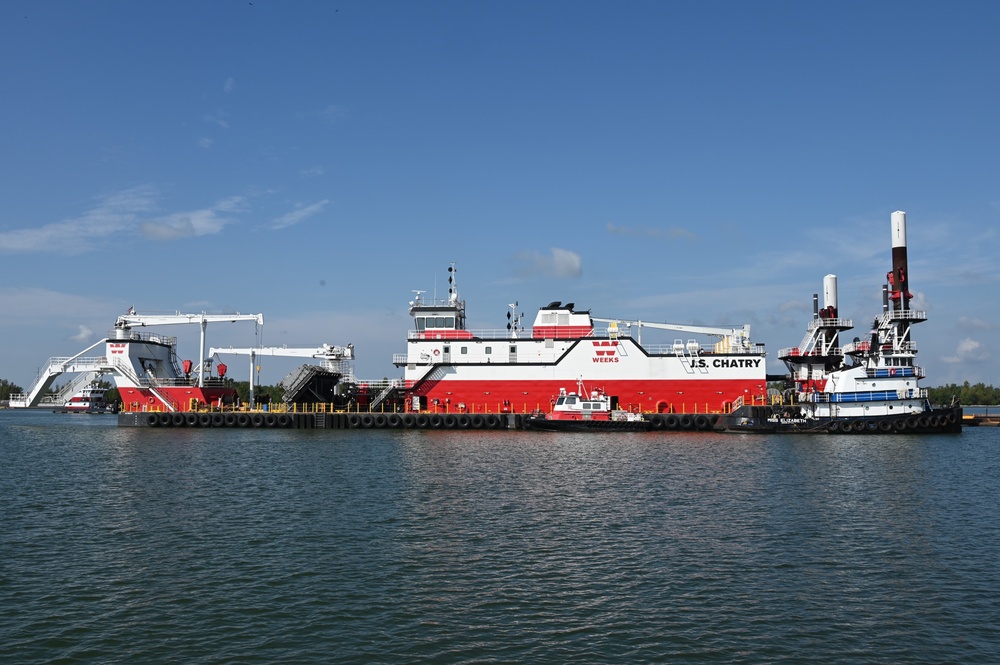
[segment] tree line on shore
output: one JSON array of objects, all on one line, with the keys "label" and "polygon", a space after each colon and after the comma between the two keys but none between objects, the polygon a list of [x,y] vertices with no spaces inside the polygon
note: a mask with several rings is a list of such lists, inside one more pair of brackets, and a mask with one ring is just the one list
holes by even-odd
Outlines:
[{"label": "tree line on shore", "polygon": [[[967,381],[960,385],[952,383],[937,387],[928,388],[928,393],[931,403],[940,405],[950,404],[956,396],[962,405],[983,405],[987,406],[1000,405],[1000,389],[983,383],[971,384]],[[262,402],[268,401],[281,402],[285,391],[279,386],[256,386],[254,391],[256,400]],[[21,387],[5,379],[0,379],[0,401],[7,401],[11,395],[25,392]],[[229,381],[232,388],[236,389],[241,400],[249,402],[250,385],[248,381]],[[105,401],[109,403],[118,401],[118,392],[109,381],[99,381],[98,385],[106,389]],[[53,386],[48,393],[53,394],[58,392],[59,387]]]}]

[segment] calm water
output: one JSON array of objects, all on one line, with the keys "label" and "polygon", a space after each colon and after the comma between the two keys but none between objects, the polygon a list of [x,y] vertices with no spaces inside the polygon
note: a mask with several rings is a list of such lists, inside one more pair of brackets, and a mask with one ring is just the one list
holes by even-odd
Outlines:
[{"label": "calm water", "polygon": [[0,661],[7,663],[92,662],[306,663],[639,662],[676,663],[1000,663],[1000,428],[979,428],[951,437],[774,437],[702,434],[573,435],[530,433],[149,430],[118,429],[112,417],[0,411]]}]

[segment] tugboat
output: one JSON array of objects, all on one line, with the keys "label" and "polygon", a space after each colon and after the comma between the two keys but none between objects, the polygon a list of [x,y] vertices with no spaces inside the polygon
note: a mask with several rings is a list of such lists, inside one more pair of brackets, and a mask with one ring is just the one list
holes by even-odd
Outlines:
[{"label": "tugboat", "polygon": [[526,428],[545,431],[647,431],[651,429],[651,423],[642,414],[618,409],[614,399],[600,390],[593,390],[588,394],[582,381],[578,381],[579,392],[567,392],[562,388],[549,414],[538,413],[529,415],[524,422]]},{"label": "tugboat", "polygon": [[88,413],[93,414],[114,413],[114,407],[104,401],[105,389],[94,382],[78,391],[67,401],[63,405],[62,409],[56,412],[69,413]]},{"label": "tugboat", "polygon": [[896,211],[891,216],[892,248],[892,267],[883,286],[883,312],[874,320],[870,334],[841,346],[840,335],[853,328],[852,321],[839,317],[836,275],[827,275],[824,281],[824,309],[818,308],[818,296],[814,296],[814,313],[800,346],[781,350],[778,355],[790,371],[794,389],[787,391],[784,405],[740,405],[717,421],[716,429],[739,432],[907,433],[961,433],[962,409],[956,400],[948,407],[934,408],[929,402],[927,390],[919,387],[919,380],[925,377],[924,369],[915,364],[917,349],[911,335],[912,326],[927,319],[926,312],[911,309],[907,257],[905,212]]}]

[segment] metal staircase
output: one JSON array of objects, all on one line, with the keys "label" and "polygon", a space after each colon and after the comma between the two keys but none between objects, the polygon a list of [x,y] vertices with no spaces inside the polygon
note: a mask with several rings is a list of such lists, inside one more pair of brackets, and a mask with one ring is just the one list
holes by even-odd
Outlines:
[{"label": "metal staircase", "polygon": [[41,371],[28,391],[22,394],[11,395],[10,406],[14,408],[25,408],[38,406],[46,393],[58,377],[64,373],[107,373],[113,370],[106,357],[83,357],[85,353],[105,343],[107,339],[103,339],[72,357],[53,357],[49,359],[45,368]]}]

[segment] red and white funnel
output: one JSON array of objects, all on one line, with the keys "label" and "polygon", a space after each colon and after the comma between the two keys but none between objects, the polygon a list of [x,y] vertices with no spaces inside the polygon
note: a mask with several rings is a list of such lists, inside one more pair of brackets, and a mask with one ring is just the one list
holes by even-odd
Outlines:
[{"label": "red and white funnel", "polygon": [[889,298],[893,303],[893,310],[905,310],[909,308],[909,302],[912,297],[908,287],[908,276],[906,230],[906,213],[901,211],[896,211],[891,214],[892,240],[892,271],[887,274],[887,278],[889,293]]}]

